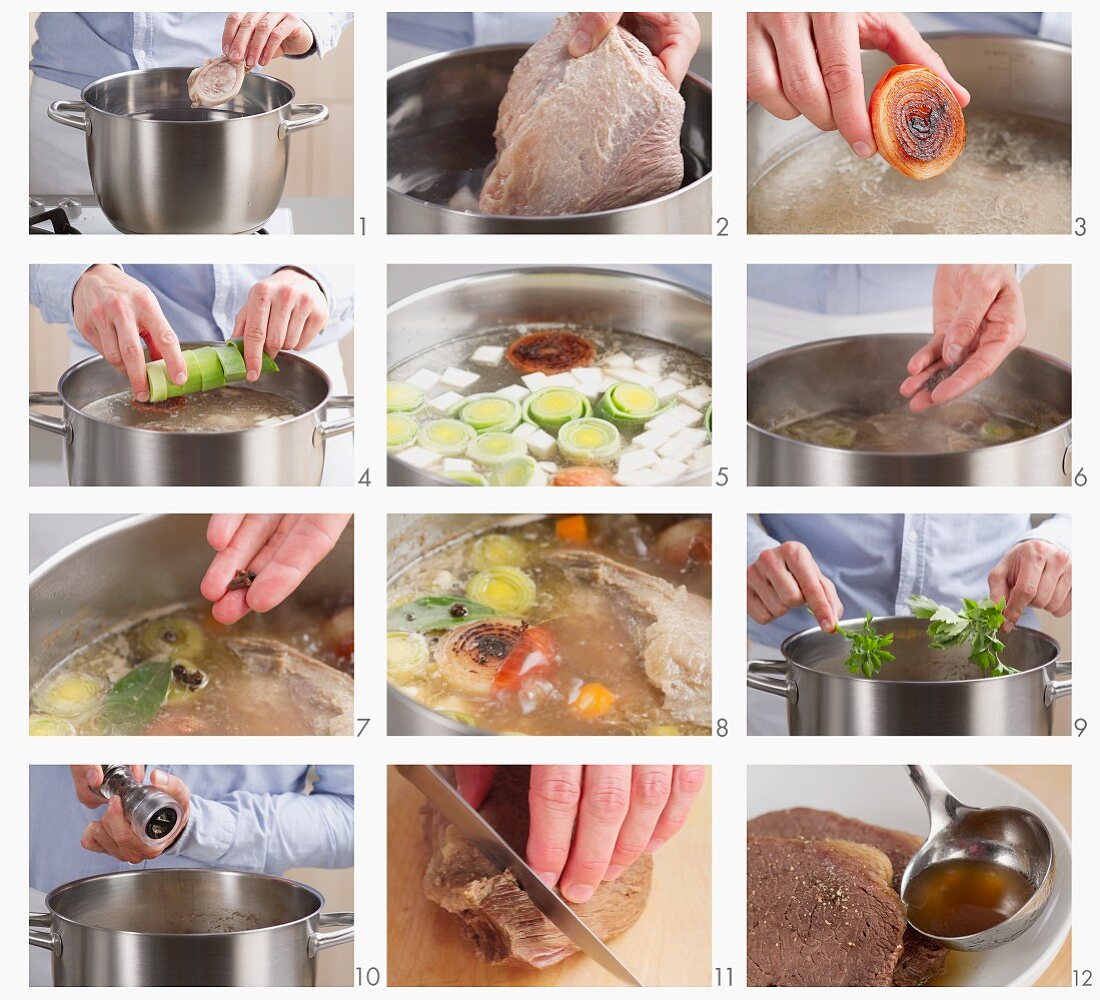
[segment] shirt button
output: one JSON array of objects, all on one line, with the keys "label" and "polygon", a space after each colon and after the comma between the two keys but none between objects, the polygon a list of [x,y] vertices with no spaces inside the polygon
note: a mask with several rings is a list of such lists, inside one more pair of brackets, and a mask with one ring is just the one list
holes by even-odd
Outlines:
[{"label": "shirt button", "polygon": [[142,59],[146,58],[146,51],[143,49],[139,49],[136,53],[137,58]]},{"label": "shirt button", "polygon": [[916,542],[919,538],[919,533],[915,530],[911,530],[908,535],[908,540],[911,542]]}]

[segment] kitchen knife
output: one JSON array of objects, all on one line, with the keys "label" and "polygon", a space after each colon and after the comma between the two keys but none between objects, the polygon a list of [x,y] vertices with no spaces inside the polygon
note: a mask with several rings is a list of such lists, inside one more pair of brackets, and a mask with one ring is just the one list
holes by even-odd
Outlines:
[{"label": "kitchen knife", "polygon": [[502,869],[511,871],[517,882],[536,906],[572,943],[606,970],[629,984],[637,986],[643,985],[560,896],[543,882],[526,863],[461,796],[436,767],[429,765],[396,765],[398,772],[411,783],[487,858]]}]

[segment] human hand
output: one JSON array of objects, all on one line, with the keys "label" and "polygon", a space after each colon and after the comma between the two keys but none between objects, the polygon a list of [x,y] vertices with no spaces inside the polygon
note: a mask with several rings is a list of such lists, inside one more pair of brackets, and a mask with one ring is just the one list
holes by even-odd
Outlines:
[{"label": "human hand", "polygon": [[[532,765],[529,796],[530,823],[526,853],[527,862],[548,886],[558,885],[562,895],[572,903],[583,903],[592,897],[602,880],[615,880],[644,853],[652,853],[683,827],[692,805],[705,780],[705,768],[693,765]],[[494,766],[464,765],[455,767],[458,791],[474,808],[480,807],[492,784]]]},{"label": "human hand", "polygon": [[187,373],[178,339],[166,320],[154,294],[149,288],[112,264],[94,264],[83,273],[75,285],[73,295],[73,321],[81,336],[114,367],[128,378],[135,398],[143,403],[149,399],[143,336],[148,337],[152,357],[164,357],[170,379],[179,386],[187,381]]},{"label": "human hand", "polygon": [[1026,607],[1030,606],[1046,610],[1058,618],[1070,613],[1072,601],[1072,561],[1070,553],[1059,546],[1037,539],[1030,539],[1019,543],[1011,548],[989,574],[988,583],[990,596],[995,602],[1007,597],[1004,631],[1012,631]]},{"label": "human hand", "polygon": [[801,115],[823,131],[838,130],[859,157],[868,158],[877,152],[864,89],[860,48],[879,50],[898,63],[914,63],[927,67],[944,81],[964,108],[970,101],[969,93],[953,79],[942,60],[902,13],[823,13],[769,12],[747,14],[747,95],[777,117],[788,121]]},{"label": "human hand", "polygon": [[[88,808],[95,809],[102,807],[107,800],[97,791],[104,780],[102,766],[97,764],[81,764],[69,766],[76,796],[80,802]],[[136,781],[141,782],[144,776],[144,765],[138,764],[133,764],[129,766]]]},{"label": "human hand", "polygon": [[[992,375],[1004,360],[1026,337],[1027,325],[1022,292],[1016,279],[1014,265],[940,265],[935,276],[933,295],[933,338],[908,361],[909,376],[900,387],[901,394],[910,399],[910,410],[919,412],[959,397]],[[958,366],[958,370],[941,381],[930,391],[925,387],[929,378],[942,368]]]},{"label": "human hand", "polygon": [[808,606],[823,631],[832,632],[843,611],[835,586],[820,570],[807,547],[800,542],[790,541],[764,551],[748,569],[748,611],[753,620],[760,624],[768,624],[794,608]]},{"label": "human hand", "polygon": [[569,54],[575,58],[585,55],[594,50],[617,24],[635,36],[658,58],[667,79],[678,89],[687,73],[692,59],[700,44],[700,27],[693,13],[686,12],[648,13],[602,13],[586,12],[581,14],[569,44]]},{"label": "human hand", "polygon": [[287,267],[256,283],[250,290],[247,301],[236,317],[232,339],[243,339],[248,381],[258,380],[263,352],[274,358],[280,350],[304,350],[324,328],[328,321],[329,309],[324,293],[315,279],[295,268]]},{"label": "human hand", "polygon": [[223,54],[236,62],[244,60],[249,71],[257,66],[265,66],[275,58],[286,55],[304,55],[312,49],[315,41],[313,32],[297,14],[276,12],[253,12],[247,13],[237,12],[228,15],[223,31],[222,44]]},{"label": "human hand", "polygon": [[[201,596],[213,602],[212,617],[224,624],[231,624],[243,618],[249,611],[267,612],[291,595],[319,562],[333,549],[350,518],[351,514],[213,514],[208,524],[207,541],[217,552],[200,585]],[[247,588],[228,590],[229,584],[237,572],[243,569],[255,572],[255,579]]]},{"label": "human hand", "polygon": [[[189,818],[189,788],[178,778],[160,771],[150,773],[150,783],[174,798],[181,806],[183,816],[175,832],[153,846],[142,841],[133,831],[123,812],[121,800],[113,798],[106,802],[107,808],[99,818],[89,823],[81,835],[80,844],[85,850],[107,854],[125,863],[136,864],[159,856],[177,840]],[[88,786],[98,787],[102,780],[102,769],[97,765],[77,765],[71,767],[78,798],[82,803],[91,808],[100,808],[106,801]],[[141,781],[144,771],[144,765],[130,765],[136,780]]]}]

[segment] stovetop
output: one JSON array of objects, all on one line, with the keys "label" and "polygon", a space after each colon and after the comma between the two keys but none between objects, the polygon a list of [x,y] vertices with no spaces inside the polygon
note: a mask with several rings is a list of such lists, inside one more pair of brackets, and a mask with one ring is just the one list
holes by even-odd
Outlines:
[{"label": "stovetop", "polygon": [[[31,196],[29,205],[30,231],[31,235],[99,235],[120,233],[109,222],[93,196],[72,197],[53,195]],[[255,235],[293,235],[293,220],[290,208],[279,207]]]}]

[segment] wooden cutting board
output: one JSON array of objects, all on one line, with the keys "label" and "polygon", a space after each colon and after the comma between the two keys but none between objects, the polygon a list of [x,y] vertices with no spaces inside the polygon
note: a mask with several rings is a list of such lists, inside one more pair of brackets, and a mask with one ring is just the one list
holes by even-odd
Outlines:
[{"label": "wooden cutting board", "polygon": [[[426,899],[420,888],[425,859],[419,810],[423,796],[390,767],[388,789],[388,986],[614,986],[622,983],[580,952],[556,965],[540,971],[488,965],[478,960],[457,919]],[[711,802],[709,777],[683,830],[655,853],[653,886],[648,904],[637,924],[608,945],[645,986],[708,986],[711,975]]]}]

